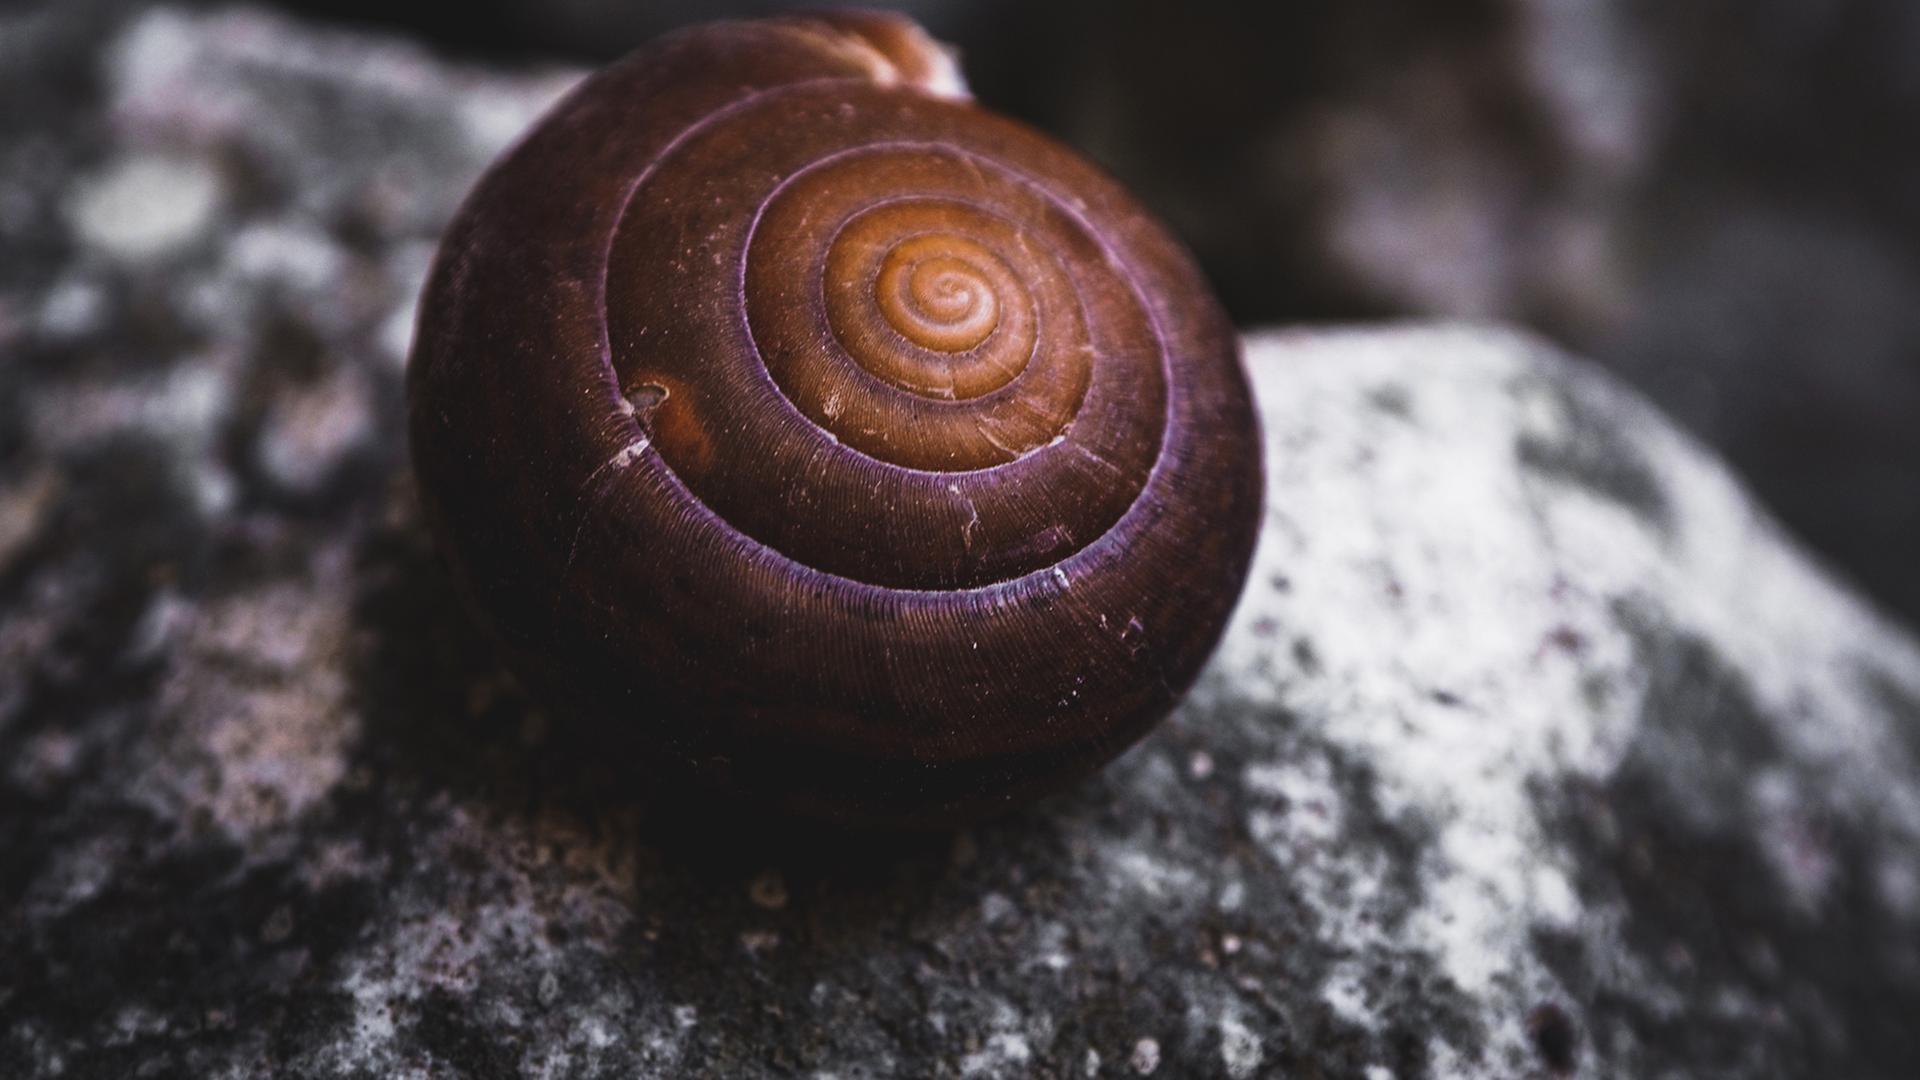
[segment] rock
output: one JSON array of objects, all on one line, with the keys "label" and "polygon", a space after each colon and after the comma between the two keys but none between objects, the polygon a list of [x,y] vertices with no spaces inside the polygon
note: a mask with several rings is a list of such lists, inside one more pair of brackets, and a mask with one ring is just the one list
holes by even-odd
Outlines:
[{"label": "rock", "polygon": [[[1269,514],[1253,579],[1219,655],[1178,714],[1103,774],[1021,814],[954,836],[889,839],[807,836],[656,801],[627,763],[595,760],[511,684],[460,612],[414,517],[401,433],[403,331],[436,229],[482,166],[572,75],[486,76],[395,46],[251,14],[161,11],[117,16],[107,43],[53,34],[32,50],[36,71],[78,80],[98,61],[104,95],[0,148],[0,237],[31,254],[0,268],[0,1074],[8,1077],[219,1075],[1209,1076],[1906,1075],[1920,1045],[1920,647],[1800,551],[1702,448],[1596,370],[1511,331],[1453,326],[1252,335],[1247,351],[1268,434]],[[150,218],[143,177],[210,177],[205,205]]]}]

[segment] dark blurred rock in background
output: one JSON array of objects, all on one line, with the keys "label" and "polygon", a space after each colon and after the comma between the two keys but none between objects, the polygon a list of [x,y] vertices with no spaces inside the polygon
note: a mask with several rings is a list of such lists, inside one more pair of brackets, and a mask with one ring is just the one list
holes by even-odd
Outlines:
[{"label": "dark blurred rock in background", "polygon": [[[1697,0],[1455,0],[1304,3],[918,0],[901,6],[960,47],[980,98],[1088,148],[1170,219],[1199,253],[1242,324],[1414,314],[1519,320],[1612,366],[1726,455],[1797,530],[1892,608],[1920,615],[1920,316],[1920,7],[1906,0]],[[503,0],[457,6],[377,0],[282,0],[305,13],[402,28],[446,52],[506,61],[602,62],[675,25],[729,14],[754,15],[814,4]]]}]

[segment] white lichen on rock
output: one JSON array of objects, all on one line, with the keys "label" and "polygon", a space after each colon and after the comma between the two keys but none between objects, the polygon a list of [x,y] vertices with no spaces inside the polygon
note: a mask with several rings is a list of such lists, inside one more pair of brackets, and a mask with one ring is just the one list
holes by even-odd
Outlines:
[{"label": "white lichen on rock", "polygon": [[[1452,982],[1477,998],[1556,999],[1566,992],[1538,955],[1531,935],[1546,926],[1582,931],[1604,941],[1620,912],[1584,907],[1571,888],[1581,858],[1540,812],[1540,787],[1613,776],[1652,713],[1676,708],[1649,669],[1664,660],[1635,629],[1636,618],[1705,642],[1746,679],[1773,736],[1792,747],[1794,781],[1757,771],[1731,804],[1714,788],[1686,789],[1687,760],[1675,761],[1677,805],[1704,826],[1756,821],[1766,850],[1789,849],[1778,884],[1812,910],[1833,869],[1787,835],[1811,806],[1842,807],[1888,833],[1882,873],[1897,879],[1920,853],[1920,802],[1896,714],[1861,687],[1864,667],[1909,687],[1920,686],[1920,652],[1889,622],[1833,585],[1706,454],[1642,405],[1541,343],[1501,330],[1418,328],[1255,337],[1248,358],[1269,439],[1268,517],[1248,591],[1209,678],[1209,695],[1280,708],[1337,754],[1365,765],[1386,814],[1419,822],[1433,837],[1419,868],[1421,904],[1396,923],[1390,865],[1342,842],[1324,760],[1297,755],[1249,764],[1242,785],[1285,809],[1252,809],[1246,827],[1288,871],[1337,943],[1359,954],[1390,944],[1436,955]],[[1654,994],[1662,981],[1622,952],[1618,977]],[[1518,1007],[1495,1035],[1516,1055],[1526,1040]],[[1344,985],[1342,1009],[1375,1012]]]}]

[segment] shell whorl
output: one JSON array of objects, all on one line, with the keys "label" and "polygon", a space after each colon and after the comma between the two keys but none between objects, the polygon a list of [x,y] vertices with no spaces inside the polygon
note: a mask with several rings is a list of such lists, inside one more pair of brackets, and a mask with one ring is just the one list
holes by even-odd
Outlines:
[{"label": "shell whorl", "polygon": [[[719,25],[673,35],[586,82],[485,178],[446,238],[425,302],[409,387],[416,466],[428,515],[463,586],[528,678],[697,762],[718,757],[762,787],[779,759],[823,774],[775,794],[775,801],[826,816],[868,817],[856,804],[937,819],[1049,784],[1122,748],[1168,707],[1212,646],[1244,575],[1258,503],[1256,436],[1231,330],[1185,255],[1112,180],[1047,138],[971,105],[947,56],[904,19],[860,14]],[[1054,763],[1015,783],[986,784],[1018,761]],[[899,777],[872,779],[873,763],[902,762]]]}]

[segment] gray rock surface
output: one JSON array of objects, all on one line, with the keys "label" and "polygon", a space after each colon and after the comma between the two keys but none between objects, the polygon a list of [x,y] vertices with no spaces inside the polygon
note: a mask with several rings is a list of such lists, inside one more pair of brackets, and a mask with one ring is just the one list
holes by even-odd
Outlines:
[{"label": "gray rock surface", "polygon": [[959,835],[899,840],[799,836],[650,800],[644,783],[583,753],[503,676],[455,605],[415,519],[404,466],[399,383],[411,307],[437,229],[478,171],[572,76],[501,77],[437,64],[415,50],[241,13],[159,11],[120,23],[102,44],[45,37],[17,16],[0,42],[59,78],[99,78],[99,105],[14,118],[0,155],[0,242],[29,255],[0,263],[0,1076],[296,1076],[1910,1076],[1920,1045],[1920,647],[1815,566],[1699,447],[1593,369],[1497,328],[1435,327],[1254,335],[1248,349],[1269,439],[1269,516],[1249,591],[1217,659],[1176,717],[1100,776],[1031,810]]}]

